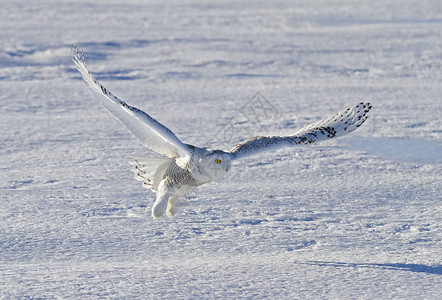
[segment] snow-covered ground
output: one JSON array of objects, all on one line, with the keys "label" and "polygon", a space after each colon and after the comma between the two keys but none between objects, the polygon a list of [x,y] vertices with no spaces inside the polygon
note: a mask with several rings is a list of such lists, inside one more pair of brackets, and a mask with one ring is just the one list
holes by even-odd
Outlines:
[{"label": "snow-covered ground", "polygon": [[[142,1],[32,1],[2,0],[0,14],[0,227],[0,299],[206,298],[339,299],[439,299],[442,292],[442,85],[442,3],[438,1],[312,1],[261,1],[221,2],[192,0],[184,2]],[[149,215],[154,195],[133,179],[127,161],[133,155],[152,155],[92,99],[70,59],[70,47],[75,42],[84,47],[89,68],[113,93],[146,111],[170,128],[185,143],[227,149],[250,134],[289,134],[314,120],[365,100],[374,104],[368,120],[359,130],[346,137],[321,144],[271,152],[235,163],[228,177],[217,184],[203,186],[189,194],[177,217],[154,219]],[[259,107],[255,96],[258,92],[273,106],[266,118],[250,109],[245,122],[242,107]]]}]

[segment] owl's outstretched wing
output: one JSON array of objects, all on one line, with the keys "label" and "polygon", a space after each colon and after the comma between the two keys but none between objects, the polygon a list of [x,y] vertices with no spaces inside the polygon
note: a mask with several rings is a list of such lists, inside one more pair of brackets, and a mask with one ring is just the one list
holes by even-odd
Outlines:
[{"label": "owl's outstretched wing", "polygon": [[76,46],[72,49],[73,57],[72,59],[83,78],[92,92],[93,96],[99,100],[102,105],[110,112],[145,146],[159,153],[169,157],[182,157],[190,154],[190,150],[188,146],[184,144],[177,138],[173,132],[146,113],[136,108],[129,105],[125,102],[115,96],[110,92],[101,84],[95,79],[88,69],[86,65],[83,52],[79,52]]},{"label": "owl's outstretched wing", "polygon": [[304,144],[309,144],[345,135],[355,130],[364,123],[367,118],[367,114],[370,110],[372,106],[368,103],[362,102],[355,106],[339,112],[332,116],[323,119],[317,122],[303,128],[291,136],[267,136],[269,137],[260,136],[254,137],[235,145],[231,151],[232,159],[236,159],[266,151],[288,146]]}]

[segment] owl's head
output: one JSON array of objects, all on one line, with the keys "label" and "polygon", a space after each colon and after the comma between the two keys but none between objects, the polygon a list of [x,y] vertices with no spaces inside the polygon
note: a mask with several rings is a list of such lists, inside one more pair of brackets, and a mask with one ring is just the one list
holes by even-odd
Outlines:
[{"label": "owl's head", "polygon": [[228,172],[231,167],[231,158],[229,154],[221,150],[211,150],[197,157],[197,162],[199,171],[210,178],[210,181],[217,180]]}]

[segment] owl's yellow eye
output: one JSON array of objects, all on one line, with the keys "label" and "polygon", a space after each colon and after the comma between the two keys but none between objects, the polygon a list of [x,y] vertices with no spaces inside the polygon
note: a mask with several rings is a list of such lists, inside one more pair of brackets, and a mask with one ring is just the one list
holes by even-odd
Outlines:
[{"label": "owl's yellow eye", "polygon": [[220,162],[221,164],[221,160],[219,159],[215,159],[215,163],[219,164]]}]

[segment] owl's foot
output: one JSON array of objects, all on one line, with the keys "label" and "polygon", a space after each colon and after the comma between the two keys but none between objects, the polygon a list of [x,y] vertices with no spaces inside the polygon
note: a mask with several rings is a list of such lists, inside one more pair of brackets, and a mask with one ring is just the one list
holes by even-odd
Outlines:
[{"label": "owl's foot", "polygon": [[152,215],[154,218],[158,218],[164,215],[166,212],[167,207],[168,203],[168,196],[167,194],[165,195],[157,195],[157,198],[152,208]]},{"label": "owl's foot", "polygon": [[175,196],[171,196],[168,201],[167,212],[167,216],[172,217],[177,213],[179,207],[180,201],[180,200],[179,196],[173,195]]},{"label": "owl's foot", "polygon": [[173,195],[176,189],[167,185],[167,179],[163,179],[160,183],[158,188],[156,200],[152,208],[152,215],[154,218],[158,218],[164,215],[166,212],[168,206],[169,198],[172,194]]}]

